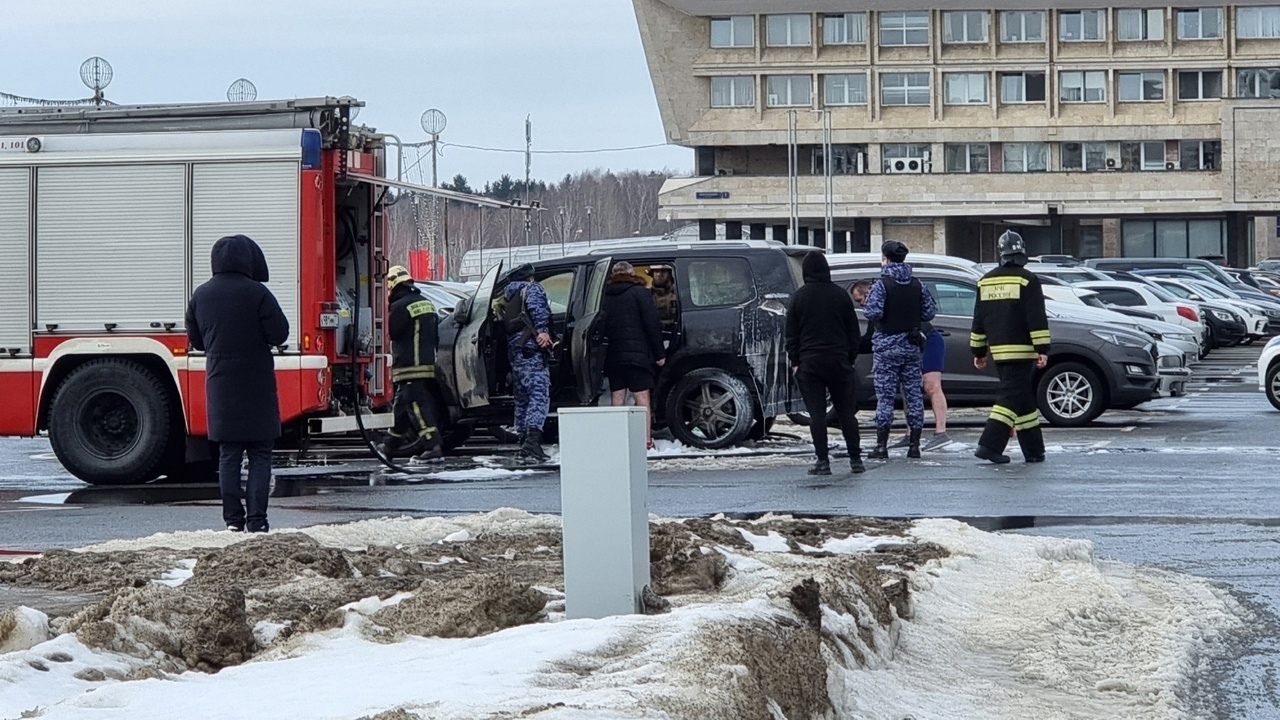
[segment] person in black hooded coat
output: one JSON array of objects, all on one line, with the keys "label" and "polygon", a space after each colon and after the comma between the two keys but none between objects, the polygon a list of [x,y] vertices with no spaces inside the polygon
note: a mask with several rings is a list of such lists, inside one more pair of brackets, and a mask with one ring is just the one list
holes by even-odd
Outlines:
[{"label": "person in black hooded coat", "polygon": [[[636,404],[646,408],[651,428],[650,392],[656,384],[657,369],[665,363],[665,352],[662,336],[662,328],[654,298],[642,279],[635,274],[633,266],[625,261],[619,261],[613,265],[604,293],[602,308],[604,312],[604,334],[607,339],[605,367],[614,406],[625,405],[628,390],[635,398]],[[648,447],[652,447],[651,434],[647,432],[646,442]]]},{"label": "person in black hooded coat", "polygon": [[[275,297],[265,285],[270,276],[262,249],[251,239],[241,234],[218,239],[211,252],[212,278],[195,290],[186,311],[186,328],[191,347],[206,354],[206,406],[209,440],[219,444],[219,476],[224,518],[228,529],[266,532],[271,453],[276,439],[281,435],[280,413],[272,348],[285,344],[290,326]],[[249,460],[247,512],[240,486],[241,458],[247,453]]]},{"label": "person in black hooded coat", "polygon": [[861,336],[852,298],[831,280],[829,265],[821,252],[808,252],[801,261],[805,284],[793,294],[788,311],[785,336],[786,351],[808,413],[817,460],[809,474],[831,475],[828,450],[827,423],[827,398],[829,394],[849,450],[851,471],[856,474],[864,471],[856,413],[854,364],[857,357]]}]

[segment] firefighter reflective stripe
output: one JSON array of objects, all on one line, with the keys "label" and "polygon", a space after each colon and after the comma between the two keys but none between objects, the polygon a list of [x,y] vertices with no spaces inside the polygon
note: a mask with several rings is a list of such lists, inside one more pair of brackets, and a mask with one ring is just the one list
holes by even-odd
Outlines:
[{"label": "firefighter reflective stripe", "polygon": [[409,304],[406,308],[411,318],[416,318],[423,315],[436,312],[436,310],[433,304],[427,300],[422,300]]},{"label": "firefighter reflective stripe", "polygon": [[970,339],[970,346],[973,348],[983,348],[987,346],[987,336],[984,334],[975,333],[971,332]]},{"label": "firefighter reflective stripe", "polygon": [[1014,429],[1020,431],[1038,427],[1040,423],[1038,411],[1018,417],[1014,420],[1013,425]]},{"label": "firefighter reflective stripe", "polygon": [[980,299],[984,301],[1018,301],[1021,297],[1021,291],[1029,282],[1026,278],[1015,276],[998,276],[983,279],[979,281],[979,291]]},{"label": "firefighter reflective stripe", "polygon": [[413,380],[432,379],[435,377],[435,367],[432,365],[419,365],[402,368],[392,368],[392,381],[396,383]]},{"label": "firefighter reflective stripe", "polygon": [[1046,345],[1050,343],[1050,332],[1047,328],[1043,330],[1032,330],[1030,333],[1030,338],[1033,345]]},{"label": "firefighter reflective stripe", "polygon": [[997,361],[1018,360],[1034,360],[1038,358],[1038,354],[1032,345],[1012,344],[1005,345],[994,345],[990,346],[990,352],[993,359]]},{"label": "firefighter reflective stripe", "polygon": [[1013,411],[1005,407],[998,405],[994,405],[989,418],[996,421],[1014,428],[1017,422],[1017,416]]},{"label": "firefighter reflective stripe", "polygon": [[437,428],[431,425],[425,418],[418,402],[412,403],[412,411],[418,423],[419,435],[423,438],[429,440],[436,432]]}]

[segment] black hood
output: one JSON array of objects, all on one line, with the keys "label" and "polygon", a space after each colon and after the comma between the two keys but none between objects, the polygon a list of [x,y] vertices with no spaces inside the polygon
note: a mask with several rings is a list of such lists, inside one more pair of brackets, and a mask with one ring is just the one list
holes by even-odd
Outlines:
[{"label": "black hood", "polygon": [[257,282],[265,283],[269,281],[269,273],[264,254],[256,242],[244,235],[235,235],[221,238],[214,245],[211,254],[211,268],[214,275],[225,273],[238,273],[244,275]]},{"label": "black hood", "polygon": [[802,261],[802,266],[803,278],[806,283],[817,282],[831,282],[831,274],[829,266],[824,254],[821,252],[809,252],[804,257]]}]

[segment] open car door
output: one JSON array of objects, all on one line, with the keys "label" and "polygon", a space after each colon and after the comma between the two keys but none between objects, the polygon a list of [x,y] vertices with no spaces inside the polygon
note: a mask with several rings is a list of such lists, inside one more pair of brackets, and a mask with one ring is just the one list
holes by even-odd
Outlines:
[{"label": "open car door", "polygon": [[455,384],[459,402],[465,408],[481,407],[489,404],[488,357],[493,351],[489,330],[492,313],[491,309],[495,288],[502,266],[500,261],[486,273],[470,302],[455,311],[456,321],[461,326],[455,337],[454,356]]},{"label": "open car door", "polygon": [[578,400],[584,405],[591,405],[596,402],[602,387],[606,346],[602,331],[603,314],[601,310],[604,288],[612,263],[612,258],[604,258],[595,263],[589,279],[581,316],[573,323],[571,345],[574,375],[577,380]]}]

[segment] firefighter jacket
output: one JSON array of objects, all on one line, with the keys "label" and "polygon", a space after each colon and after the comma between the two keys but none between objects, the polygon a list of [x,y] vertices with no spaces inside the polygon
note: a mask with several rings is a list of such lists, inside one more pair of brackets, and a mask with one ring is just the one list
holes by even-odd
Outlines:
[{"label": "firefighter jacket", "polygon": [[989,355],[996,362],[1035,360],[1038,354],[1048,354],[1050,344],[1050,334],[1041,283],[1036,276],[1022,267],[1012,264],[999,267],[987,273],[979,282],[978,300],[975,307],[970,343],[974,355],[980,358]]},{"label": "firefighter jacket", "polygon": [[397,287],[392,291],[389,317],[390,335],[392,343],[392,381],[396,383],[408,381],[434,378],[438,333],[438,318],[434,304],[420,293],[416,288],[406,284]]}]

